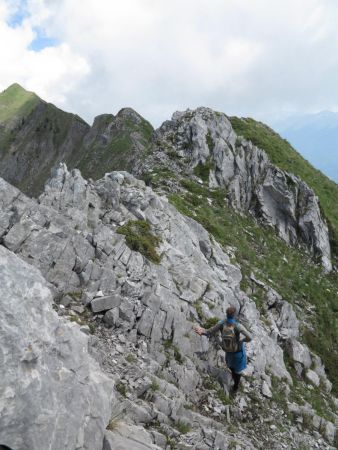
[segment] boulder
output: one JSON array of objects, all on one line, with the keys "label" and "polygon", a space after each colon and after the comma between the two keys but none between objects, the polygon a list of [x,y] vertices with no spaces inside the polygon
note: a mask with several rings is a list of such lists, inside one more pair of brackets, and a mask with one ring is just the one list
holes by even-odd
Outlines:
[{"label": "boulder", "polygon": [[295,339],[291,337],[286,343],[286,350],[288,354],[294,362],[295,363],[297,363],[301,364],[303,368],[309,369],[312,363],[310,352],[307,346],[301,343]]},{"label": "boulder", "polygon": [[308,381],[313,385],[316,387],[319,387],[320,383],[320,379],[316,372],[310,369],[306,371],[305,376],[307,380]]},{"label": "boulder", "polygon": [[91,308],[94,313],[96,313],[109,310],[119,306],[120,305],[122,301],[122,297],[118,294],[114,294],[114,295],[98,297],[99,298],[94,298],[91,302]]}]

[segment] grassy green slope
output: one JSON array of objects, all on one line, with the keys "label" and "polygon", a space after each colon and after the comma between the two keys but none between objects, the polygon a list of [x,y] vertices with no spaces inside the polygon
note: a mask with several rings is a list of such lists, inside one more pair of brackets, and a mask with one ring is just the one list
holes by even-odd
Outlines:
[{"label": "grassy green slope", "polygon": [[40,194],[46,181],[50,176],[50,171],[54,164],[61,160],[66,159],[69,153],[76,153],[80,150],[83,136],[90,127],[82,119],[73,114],[62,111],[55,106],[42,100],[35,94],[27,91],[17,84],[13,84],[0,94],[0,145],[1,175],[25,193],[34,196]]},{"label": "grassy green slope", "polygon": [[29,114],[39,101],[39,97],[35,94],[27,91],[17,84],[13,84],[0,94],[0,123],[5,123],[14,119],[20,118]]},{"label": "grassy green slope", "polygon": [[[186,180],[181,183],[188,190],[185,195],[169,194],[170,200],[180,212],[193,218],[204,226],[219,243],[235,247],[235,259],[240,265],[243,275],[242,288],[252,290],[250,297],[254,299],[261,312],[264,321],[265,311],[262,307],[266,291],[251,281],[250,275],[253,271],[257,278],[265,282],[276,289],[283,297],[287,301],[294,305],[295,309],[303,323],[306,318],[307,326],[302,327],[302,338],[316,354],[320,355],[325,365],[329,377],[333,384],[333,392],[338,395],[338,306],[337,302],[338,290],[338,273],[325,274],[320,266],[315,265],[307,254],[303,254],[298,250],[290,247],[270,229],[261,227],[252,217],[241,215],[231,208],[227,207],[225,200],[226,192],[220,189],[212,190]],[[209,204],[208,198],[213,201]]]},{"label": "grassy green slope", "polygon": [[338,185],[325,176],[323,173],[316,169],[297,152],[289,143],[270,128],[264,124],[249,118],[243,119],[231,116],[230,120],[236,133],[251,141],[256,146],[266,151],[272,162],[277,166],[298,176],[308,184],[314,191],[319,198],[321,207],[327,220],[330,229],[331,247],[336,260],[338,259]]},{"label": "grassy green slope", "polygon": [[13,127],[17,126],[25,120],[25,117],[27,117],[39,102],[39,98],[33,93],[27,91],[17,84],[13,84],[4,91],[0,93],[0,159],[5,156],[15,137]]}]

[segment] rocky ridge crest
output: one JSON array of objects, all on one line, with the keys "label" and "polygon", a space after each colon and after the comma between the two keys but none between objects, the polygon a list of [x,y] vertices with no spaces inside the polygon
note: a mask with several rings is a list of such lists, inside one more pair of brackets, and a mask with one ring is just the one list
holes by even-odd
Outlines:
[{"label": "rocky ridge crest", "polygon": [[[0,183],[0,225],[1,249],[6,267],[7,293],[14,282],[20,287],[19,296],[23,297],[27,287],[17,274],[21,270],[29,273],[27,264],[40,270],[50,289],[59,315],[79,324],[78,333],[93,333],[90,339],[90,351],[101,365],[106,376],[115,381],[114,395],[120,403],[111,403],[109,420],[106,413],[100,414],[100,437],[93,443],[89,440],[75,447],[111,450],[119,444],[122,448],[149,449],[219,449],[241,448],[249,449],[318,448],[327,449],[334,439],[337,417],[335,408],[328,400],[331,387],[320,359],[299,341],[299,324],[293,309],[275,290],[266,285],[266,309],[269,321],[262,320],[255,304],[240,288],[241,269],[232,263],[226,250],[213,240],[201,225],[180,213],[162,197],[127,172],[114,172],[95,182],[85,180],[77,169],[69,172],[63,164],[55,172],[38,201],[29,198],[2,179]],[[192,325],[216,317],[223,317],[229,303],[241,308],[255,335],[253,343],[248,345],[249,365],[241,395],[232,402],[226,398],[230,383],[229,375],[224,369],[224,356],[218,345],[192,333]],[[136,221],[148,221],[152,232],[160,241],[157,251],[161,258],[160,264],[154,264],[126,244],[126,237],[119,233],[121,227]],[[286,362],[287,359],[308,391],[322,385],[323,400],[330,414],[330,419],[320,416],[309,403],[297,404],[292,393],[295,381]],[[6,364],[18,364],[17,354],[7,351]],[[66,436],[51,448],[57,450],[69,448]],[[33,283],[44,283],[35,268],[30,275]],[[39,360],[32,359],[33,370],[42,378]],[[36,325],[32,325],[31,342],[39,340]],[[4,342],[10,341],[11,331],[4,327]],[[52,415],[45,421],[45,427],[53,429]],[[0,439],[5,436],[2,416],[0,422]],[[29,431],[22,429],[19,436],[24,440]],[[32,383],[25,388],[35,392],[36,386]],[[9,406],[14,396],[6,396]],[[51,315],[46,306],[43,316]],[[87,421],[83,420],[82,429],[87,429]],[[0,382],[0,389],[4,392],[5,386]],[[6,444],[15,446],[9,439]],[[82,370],[75,366],[75,373]]]},{"label": "rocky ridge crest", "polygon": [[296,176],[280,169],[271,163],[266,153],[235,133],[227,116],[207,108],[202,107],[192,111],[176,112],[170,121],[166,121],[154,134],[154,151],[136,171],[138,175],[151,173],[154,171],[164,169],[174,174],[171,186],[167,184],[168,191],[182,189],[175,181],[177,174],[190,177],[204,183],[211,188],[225,188],[228,204],[240,211],[249,213],[260,220],[263,224],[274,228],[279,236],[288,243],[294,246],[304,244],[314,257],[321,262],[327,271],[332,270],[330,244],[328,227],[320,209],[318,198],[310,187]]}]

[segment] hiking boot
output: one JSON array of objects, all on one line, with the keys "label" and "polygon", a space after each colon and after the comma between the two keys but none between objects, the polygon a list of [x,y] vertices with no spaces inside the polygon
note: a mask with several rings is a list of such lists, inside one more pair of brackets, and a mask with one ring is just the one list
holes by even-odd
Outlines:
[{"label": "hiking boot", "polygon": [[231,397],[235,397],[238,392],[238,386],[233,386],[230,391],[230,395]]}]

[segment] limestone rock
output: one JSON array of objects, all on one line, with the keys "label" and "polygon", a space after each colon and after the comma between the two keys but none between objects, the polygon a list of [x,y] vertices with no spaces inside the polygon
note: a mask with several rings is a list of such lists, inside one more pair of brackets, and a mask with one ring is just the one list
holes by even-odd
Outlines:
[{"label": "limestone rock", "polygon": [[[265,283],[267,298],[266,309],[276,332],[276,337],[263,321],[253,300],[241,291],[242,274],[239,267],[231,262],[232,251],[221,247],[199,223],[182,215],[162,197],[126,172],[114,172],[97,181],[85,180],[78,171],[68,171],[65,165],[60,165],[38,201],[30,199],[0,180],[0,210],[1,238],[5,238],[16,224],[26,224],[29,218],[28,233],[24,240],[13,241],[17,256],[29,263],[32,270],[38,267],[52,289],[59,314],[73,314],[72,320],[89,323],[90,353],[114,379],[118,406],[129,404],[122,412],[116,412],[116,404],[103,429],[109,422],[112,435],[107,432],[105,445],[162,446],[158,427],[179,448],[217,448],[226,450],[231,438],[224,423],[228,411],[217,397],[231,385],[231,374],[225,370],[224,352],[217,347],[217,338],[209,340],[194,333],[193,326],[209,319],[223,318],[230,303],[241,309],[241,318],[249,323],[254,339],[246,345],[249,363],[243,380],[243,401],[232,403],[231,412],[236,418],[245,417],[247,425],[237,430],[236,442],[244,448],[255,450],[263,446],[280,450],[285,439],[297,446],[302,433],[290,423],[283,437],[259,420],[254,422],[251,411],[253,404],[250,394],[255,393],[273,417],[280,415],[276,423],[285,418],[281,409],[272,410],[261,390],[262,384],[267,395],[274,394],[270,376],[293,383],[284,363],[283,347],[289,345],[294,361],[302,372],[310,368],[312,358],[317,375],[324,381],[321,364],[310,356],[308,349],[298,341],[298,322],[290,305]],[[144,255],[128,247],[125,237],[119,233],[119,225],[138,218],[140,210],[150,225],[151,231],[162,242],[155,248],[162,256],[160,264],[154,264]],[[39,364],[39,347],[22,354],[25,364]],[[87,306],[80,316],[68,308],[80,302]],[[121,435],[114,418],[133,429]],[[177,428],[181,422],[193,426],[190,432],[180,434]],[[60,302],[67,295],[73,300],[65,308]],[[141,423],[147,427],[146,436],[136,425]],[[257,434],[266,436],[266,441],[254,441]],[[94,314],[88,303],[100,305]],[[307,437],[307,448],[312,448],[313,438]],[[255,433],[248,432],[251,422],[255,428]],[[88,340],[86,327],[81,338]],[[83,354],[76,347],[77,359]]]},{"label": "limestone rock", "polygon": [[[230,205],[237,209],[249,212],[259,218],[266,224],[276,229],[280,237],[292,245],[305,244],[314,256],[320,259],[328,272],[332,269],[328,227],[320,211],[318,200],[313,191],[299,178],[276,167],[270,162],[266,153],[244,139],[238,139],[226,115],[201,107],[194,110],[173,113],[172,120],[164,122],[155,133],[155,140],[158,144],[155,150],[141,166],[138,172],[147,171],[150,167],[161,164],[175,173],[185,172],[193,175],[196,168],[203,167],[209,173],[207,182],[210,187],[225,187],[228,193],[227,198]],[[175,162],[162,148],[169,148],[171,153],[178,155]],[[184,157],[184,164],[176,161]]]},{"label": "limestone rock", "polygon": [[336,433],[336,428],[334,424],[332,422],[326,421],[324,431],[324,436],[328,441],[329,443],[333,444],[334,442],[335,437]]},{"label": "limestone rock", "polygon": [[305,376],[308,381],[313,385],[316,387],[319,387],[320,383],[320,379],[316,372],[313,372],[315,371],[309,369],[309,370],[306,371]]},{"label": "limestone rock", "polygon": [[286,344],[286,349],[289,355],[295,363],[298,363],[302,365],[305,369],[309,369],[311,365],[312,362],[309,350],[307,346],[302,344],[296,340],[294,339],[289,339]]},{"label": "limestone rock", "polygon": [[141,450],[160,450],[160,448],[152,443],[151,437],[141,426],[136,426],[128,425],[122,422],[117,422],[116,426],[116,430],[112,431],[107,431],[105,435],[104,442],[102,450],[122,450],[126,449]]},{"label": "limestone rock", "polygon": [[267,382],[265,381],[263,381],[261,391],[262,389],[262,393],[265,397],[269,398],[272,398],[272,393],[270,388]]},{"label": "limestone rock", "polygon": [[91,301],[91,307],[93,312],[95,313],[108,310],[117,307],[121,304],[122,298],[120,295],[112,295],[108,296],[104,296],[95,298]]},{"label": "limestone rock", "polygon": [[88,354],[88,337],[78,329],[77,325],[65,322],[52,310],[52,298],[44,280],[38,270],[26,263],[0,245],[0,272],[1,276],[0,291],[1,298],[6,299],[0,310],[0,354],[1,366],[7,368],[2,373],[0,384],[0,443],[5,443],[14,449],[27,450],[45,448],[47,442],[51,450],[66,450],[72,448],[94,449],[101,450],[105,429],[111,414],[111,404],[113,384],[100,370],[97,364]]}]

